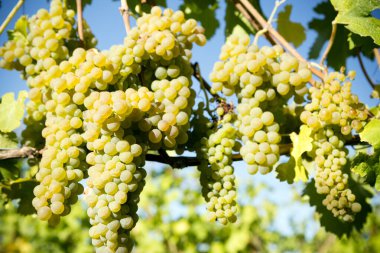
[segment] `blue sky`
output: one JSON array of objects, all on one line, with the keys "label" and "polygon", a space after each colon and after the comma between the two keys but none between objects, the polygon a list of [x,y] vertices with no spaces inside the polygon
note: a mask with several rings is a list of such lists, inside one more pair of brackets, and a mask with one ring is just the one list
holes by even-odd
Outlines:
[{"label": "blue sky", "polygon": [[[279,209],[278,218],[275,223],[275,227],[285,233],[290,233],[290,227],[289,218],[295,217],[295,212],[297,215],[297,221],[308,220],[313,214],[313,209],[305,205],[299,203],[293,204],[289,204],[292,199],[292,194],[288,185],[284,183],[279,183],[275,178],[274,173],[264,176],[257,175],[249,177],[245,171],[243,163],[239,162],[236,166],[241,184],[250,183],[258,184],[264,181],[273,187],[273,191],[268,192],[258,198],[253,205],[259,205],[259,202],[267,198],[273,199],[284,208]],[[93,0],[92,5],[85,7],[84,16],[90,25],[98,40],[98,49],[107,49],[113,45],[122,43],[125,35],[124,26],[118,10],[120,3],[119,1],[104,0]],[[204,47],[195,47],[193,51],[193,62],[199,62],[203,76],[207,79],[215,61],[217,61],[221,46],[224,44],[224,29],[225,25],[224,21],[225,5],[223,0],[217,12],[217,17],[220,22],[220,26],[216,33],[208,42]],[[320,0],[308,1],[296,0],[288,0],[284,5],[280,7],[280,12],[286,4],[293,4],[293,9],[291,19],[294,21],[301,22],[306,28],[308,23],[315,15],[312,8],[320,2]],[[368,103],[373,106],[377,102],[369,99],[370,88],[361,71],[356,59],[348,59],[347,68],[357,70],[357,77],[353,87],[354,92],[358,94],[361,100]],[[25,81],[21,80],[18,72],[12,71],[8,71],[0,69],[0,96],[7,92],[27,89]],[[40,8],[48,8],[48,4],[46,0],[26,0],[23,7],[12,21],[7,28],[12,29],[18,16],[24,14],[30,15],[34,13]],[[307,40],[297,49],[306,59],[310,47],[317,35],[314,31],[307,32]],[[0,20],[4,20],[8,13],[18,0],[7,0],[2,2],[2,7],[0,10]],[[375,81],[379,81],[380,77],[377,65],[366,59],[364,61],[369,73]],[[264,12],[269,16],[274,4],[274,0],[261,1]],[[315,223],[310,222],[306,230],[311,235],[319,228]],[[177,9],[181,1],[167,0],[169,8]],[[0,37],[0,44],[2,44],[8,39],[5,32]],[[259,45],[267,44],[264,38],[260,38]],[[295,185],[300,193],[301,185]]]}]

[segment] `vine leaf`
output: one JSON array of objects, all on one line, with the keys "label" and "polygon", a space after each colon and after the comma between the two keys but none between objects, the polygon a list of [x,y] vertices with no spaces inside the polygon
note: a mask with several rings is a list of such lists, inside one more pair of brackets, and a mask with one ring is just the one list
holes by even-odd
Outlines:
[{"label": "vine leaf", "polygon": [[373,119],[366,125],[361,133],[359,133],[360,139],[363,141],[367,142],[373,146],[375,148],[380,148],[380,120],[378,119]]},{"label": "vine leaf", "polygon": [[283,11],[278,14],[277,27],[278,32],[288,41],[292,43],[297,47],[301,45],[306,38],[306,35],[305,30],[301,23],[290,21],[290,17],[292,10],[292,5],[287,5]]},{"label": "vine leaf", "polygon": [[205,29],[205,36],[209,39],[214,35],[217,29],[221,25],[216,17],[216,10],[219,8],[218,1],[214,0],[185,0],[180,8],[185,14],[187,18],[193,18],[199,21]]},{"label": "vine leaf", "polygon": [[8,30],[7,32],[8,36],[8,40],[14,40],[16,41],[21,40],[25,42],[23,43],[27,43],[27,34],[28,20],[26,15],[24,15],[20,17],[16,22],[13,30]]},{"label": "vine leaf", "polygon": [[10,132],[19,127],[24,114],[24,102],[27,97],[27,91],[20,91],[16,101],[14,97],[14,93],[7,93],[3,95],[0,105],[0,131],[5,132]]},{"label": "vine leaf", "polygon": [[294,132],[290,134],[290,138],[291,138],[293,144],[293,148],[291,152],[291,156],[294,158],[295,164],[295,176],[294,181],[300,181],[306,182],[308,179],[307,175],[306,170],[302,163],[302,154],[308,151],[311,151],[313,146],[312,147],[312,143],[313,139],[310,136],[312,130],[308,127],[306,125],[302,125],[300,129],[300,133],[298,135]]},{"label": "vine leaf", "polygon": [[22,16],[17,20],[15,24],[14,31],[15,31],[19,32],[25,36],[27,36],[27,32],[28,22],[27,17],[28,16],[24,15]]},{"label": "vine leaf", "polygon": [[[3,182],[8,182],[17,178],[19,175],[20,170],[18,166],[19,164],[18,165],[19,160],[17,159],[9,159],[5,160],[1,160],[0,163],[0,181]],[[1,185],[0,183],[0,187],[1,189]]]},{"label": "vine leaf", "polygon": [[338,15],[335,19],[336,23],[346,25],[344,26],[352,32],[364,37],[369,36],[373,39],[376,44],[380,45],[380,20],[375,18],[371,16],[371,12],[375,10],[380,8],[380,0],[363,1],[351,0],[330,0],[336,10],[338,11]]},{"label": "vine leaf", "polygon": [[[233,1],[227,1],[226,11],[225,16],[225,24],[226,22],[225,31],[225,36],[227,37],[233,33],[235,27],[238,26],[244,30],[247,34],[254,34],[257,32],[256,31],[245,17],[238,11],[236,9]],[[255,8],[257,10],[262,14],[262,12],[260,4],[258,0],[250,0],[251,3]]]},{"label": "vine leaf", "polygon": [[334,217],[331,211],[327,210],[327,208],[321,203],[326,196],[318,194],[315,187],[315,183],[314,179],[310,182],[309,182],[304,190],[303,195],[308,195],[309,199],[310,205],[316,207],[316,211],[321,215],[320,219],[320,223],[325,229],[327,231],[335,234],[339,237],[345,235],[349,236],[355,229],[359,231],[362,229],[365,223],[367,216],[371,211],[371,206],[367,202],[367,198],[369,198],[373,195],[371,193],[358,183],[350,179],[349,182],[349,187],[356,196],[356,201],[360,203],[362,207],[361,211],[355,215],[355,220],[352,222],[344,222],[338,218]]},{"label": "vine leaf", "polygon": [[379,191],[380,189],[380,176],[379,178],[380,170],[380,149],[378,149],[371,155],[369,155],[365,153],[361,152],[357,154],[352,163],[351,170],[355,173],[359,175],[360,177],[364,178],[365,182],[375,187],[375,189]]},{"label": "vine leaf", "polygon": [[19,199],[18,205],[17,212],[21,214],[26,215],[35,213],[35,209],[32,205],[32,201],[34,197],[33,190],[37,183],[36,181],[29,179],[22,178],[11,182],[11,184],[7,187],[3,187],[2,192],[6,195],[8,199],[14,200]]},{"label": "vine leaf", "polygon": [[295,162],[294,157],[290,157],[288,161],[288,162],[280,164],[276,167],[277,174],[277,178],[281,181],[287,181],[288,184],[292,184],[294,182],[295,174]]},{"label": "vine leaf", "polygon": [[[310,49],[309,54],[309,59],[317,59],[322,51],[324,45],[329,39],[331,34],[332,28],[332,22],[336,16],[336,12],[330,2],[326,1],[317,5],[314,9],[316,13],[324,17],[319,18],[315,18],[311,20],[308,24],[308,28],[315,30],[318,34],[315,40]],[[349,34],[348,30],[343,28],[342,26],[338,25],[334,41],[331,49],[327,57],[327,64],[332,67],[336,70],[339,70],[341,66],[345,66],[347,58],[353,54],[349,49],[348,34]]]},{"label": "vine leaf", "polygon": [[8,133],[4,133],[0,132],[0,149],[6,149],[17,148],[18,146],[18,144],[17,135],[13,132]]}]

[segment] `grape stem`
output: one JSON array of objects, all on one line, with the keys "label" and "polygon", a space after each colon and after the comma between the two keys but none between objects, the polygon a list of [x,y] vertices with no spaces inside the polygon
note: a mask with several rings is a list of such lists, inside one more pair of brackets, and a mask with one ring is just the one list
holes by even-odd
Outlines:
[{"label": "grape stem", "polygon": [[[235,0],[235,3],[239,3],[243,6],[260,25],[262,27],[267,27],[268,32],[271,37],[276,41],[276,44],[280,45],[285,48],[288,52],[299,60],[304,62],[308,61],[302,57],[297,51],[294,47],[293,47],[274,29],[270,25],[268,28],[267,22],[254,7],[248,0]],[[323,79],[324,75],[321,71],[315,68],[311,68],[312,73],[322,79]]]},{"label": "grape stem", "polygon": [[78,28],[78,32],[79,38],[82,43],[84,43],[83,23],[83,13],[82,4],[82,0],[76,0],[77,14]]},{"label": "grape stem", "polygon": [[121,8],[120,6],[119,10],[122,16],[125,27],[126,33],[128,34],[130,32],[131,28],[130,21],[129,17],[130,17],[129,13],[128,9],[129,11],[128,5],[126,0],[121,0]]},{"label": "grape stem", "polygon": [[[260,24],[258,24],[258,23],[250,14],[241,4],[242,3],[236,2],[235,4],[235,8],[241,13],[242,13],[245,18],[246,18],[256,31],[262,30],[261,29]],[[271,34],[265,33],[264,34],[264,35],[269,42],[273,45],[277,44],[276,43],[270,35]]]},{"label": "grape stem", "polygon": [[331,49],[334,42],[335,37],[337,30],[337,24],[334,19],[334,21],[332,23],[332,31],[329,40],[328,44],[322,56],[320,61],[320,65],[325,66],[327,65],[324,65],[324,61],[325,61]]},{"label": "grape stem", "polygon": [[[204,94],[205,98],[206,105],[206,109],[210,117],[214,120],[216,120],[216,118],[212,112],[210,110],[210,105],[208,95],[206,91],[206,90],[210,92],[209,93],[215,97],[216,94],[211,93],[210,89],[212,88],[207,84],[209,86],[206,89],[205,82],[202,76],[201,77],[200,68],[198,62],[196,62],[196,63],[192,65],[194,72],[193,72],[195,77],[196,77],[200,84],[200,88],[201,88]],[[217,94],[219,100],[220,99],[218,95]]]},{"label": "grape stem", "polygon": [[261,35],[265,34],[272,25],[272,24],[275,14],[280,6],[287,0],[276,0],[275,5],[273,9],[267,22],[266,26],[263,26],[263,29],[262,29],[256,33],[254,40],[254,45],[257,45],[258,40]]},{"label": "grape stem", "polygon": [[378,66],[379,69],[380,67],[380,53],[379,48],[376,48],[374,49],[373,50]]},{"label": "grape stem", "polygon": [[211,92],[211,87],[209,83],[202,77],[199,71],[197,72],[196,70],[198,65],[199,68],[199,65],[197,61],[196,63],[192,64],[193,70],[193,75],[199,82],[203,82],[201,84],[216,100],[220,101],[223,99],[217,94],[215,94]]},{"label": "grape stem", "polygon": [[362,59],[360,51],[359,53],[358,51],[357,55],[360,67],[361,67],[363,73],[372,89],[375,89],[375,85],[376,86],[371,78],[368,73],[364,65],[364,63]]},{"label": "grape stem", "polygon": [[2,34],[6,27],[13,18],[17,12],[21,7],[24,4],[25,0],[19,0],[12,10],[11,11],[3,22],[0,27],[0,35]]}]

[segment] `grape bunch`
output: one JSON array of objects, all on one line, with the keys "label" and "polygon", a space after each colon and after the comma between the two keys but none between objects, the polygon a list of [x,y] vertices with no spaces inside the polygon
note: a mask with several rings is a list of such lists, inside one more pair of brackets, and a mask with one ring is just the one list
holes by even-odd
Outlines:
[{"label": "grape bunch", "polygon": [[301,103],[304,96],[308,91],[306,84],[311,79],[311,73],[306,64],[300,62],[295,58],[284,52],[280,46],[269,47],[265,46],[260,49],[255,45],[250,45],[250,38],[246,35],[230,35],[222,49],[219,62],[215,63],[213,71],[210,75],[213,92],[221,92],[227,96],[237,94],[239,101],[237,108],[238,116],[236,123],[243,142],[240,152],[244,160],[248,165],[249,173],[254,174],[258,171],[263,174],[270,172],[279,158],[279,148],[278,144],[281,140],[280,125],[276,122],[275,115],[281,115],[288,100],[293,96],[296,102]]},{"label": "grape bunch", "polygon": [[134,60],[138,65],[141,79],[139,79],[142,85],[148,85],[154,93],[156,102],[147,119],[142,130],[148,132],[151,149],[158,149],[162,147],[168,149],[178,149],[186,143],[188,139],[187,133],[190,126],[189,121],[191,113],[191,109],[194,104],[195,93],[191,86],[192,83],[191,78],[193,71],[190,61],[191,57],[191,50],[193,43],[200,45],[204,45],[206,41],[203,27],[197,26],[197,22],[193,19],[186,20],[183,12],[179,11],[174,12],[169,9],[163,11],[157,7],[153,7],[150,13],[144,15],[137,20],[137,26],[130,31],[124,44],[135,56],[130,58],[128,54],[122,58],[124,64],[127,65]]},{"label": "grape bunch", "polygon": [[[154,7],[151,14],[143,16],[152,18],[151,24],[157,24],[157,18],[170,22],[155,29],[146,29],[145,24],[138,21],[137,28],[132,29],[121,45],[112,46],[109,50],[100,51],[93,49],[76,48],[70,56],[58,62],[51,58],[45,59],[46,70],[29,79],[34,83],[40,79],[46,81],[41,83],[49,96],[44,99],[45,113],[45,127],[42,131],[42,135],[46,140],[46,145],[37,175],[37,179],[40,183],[34,190],[36,196],[33,202],[40,219],[56,224],[61,216],[69,213],[71,204],[77,200],[77,195],[83,192],[83,188],[78,182],[89,175],[86,197],[91,225],[90,235],[97,252],[130,252],[133,243],[128,234],[138,221],[137,206],[144,183],[145,172],[143,168],[145,161],[145,154],[148,149],[158,149],[162,146],[168,149],[173,149],[187,142],[190,117],[195,95],[191,87],[192,66],[190,62],[192,42],[202,44],[203,30],[195,25],[184,20],[182,12],[163,11],[165,16],[161,16],[161,9]],[[150,37],[167,46],[164,50],[170,50],[165,38],[172,35],[176,50],[170,59],[166,53],[162,55],[146,50],[146,39]],[[169,33],[171,23],[183,25],[180,30]],[[41,98],[40,90],[36,89],[31,92],[35,97]],[[154,32],[162,37],[152,37]]]},{"label": "grape bunch", "polygon": [[312,136],[314,140],[314,148],[310,155],[314,157],[317,166],[315,178],[315,185],[318,193],[326,196],[323,202],[327,209],[331,211],[333,215],[347,222],[353,222],[355,214],[361,211],[361,207],[360,203],[356,202],[356,198],[348,186],[349,174],[344,170],[347,163],[348,150],[344,146],[346,140],[350,138],[353,130],[360,132],[367,120],[368,114],[364,105],[360,103],[357,96],[351,93],[351,81],[354,77],[356,73],[350,71],[347,77],[343,73],[337,72],[332,72],[327,75],[322,82],[316,82],[315,86],[310,88],[311,101],[305,106],[305,110],[300,115],[301,121],[313,130]]},{"label": "grape bunch", "polygon": [[141,87],[137,91],[131,88],[124,91],[106,92],[108,91],[93,92],[85,99],[84,103],[87,109],[84,113],[84,137],[90,152],[86,158],[87,163],[92,166],[88,169],[89,178],[87,183],[88,187],[85,198],[89,207],[87,211],[92,226],[89,232],[93,244],[99,252],[129,252],[133,244],[129,236],[129,232],[135,225],[138,219],[137,212],[137,204],[139,200],[139,195],[144,185],[144,180],[146,173],[143,168],[145,161],[144,155],[147,148],[144,144],[139,144],[138,134],[132,131],[131,124],[137,124],[142,119],[151,106],[154,96],[146,87]]},{"label": "grape bunch", "polygon": [[[43,139],[40,133],[44,127],[45,116],[48,111],[46,105],[47,101],[52,100],[50,83],[52,79],[60,76],[69,67],[63,61],[67,60],[74,42],[79,40],[73,27],[75,23],[75,11],[68,9],[60,0],[52,0],[50,6],[50,10],[41,9],[34,15],[28,19],[24,16],[19,19],[16,23],[15,31],[19,35],[11,37],[0,49],[0,67],[7,69],[15,69],[22,72],[23,78],[25,78],[30,89],[29,94],[29,100],[26,106],[27,115],[24,120],[27,127],[23,132],[24,142],[25,144],[39,147],[43,145]],[[91,30],[87,27],[85,39],[89,39],[93,37]],[[96,41],[92,40],[91,46],[95,46]],[[21,29],[25,26],[25,30]]]},{"label": "grape bunch", "polygon": [[237,211],[236,198],[236,181],[232,164],[232,154],[234,149],[237,144],[235,140],[236,138],[236,130],[230,122],[223,122],[220,128],[211,133],[208,138],[201,139],[202,147],[199,153],[199,157],[202,162],[198,168],[201,173],[201,178],[202,192],[207,202],[208,219],[211,221],[217,221],[224,225],[228,224],[230,222],[234,223],[237,219],[236,215]]}]

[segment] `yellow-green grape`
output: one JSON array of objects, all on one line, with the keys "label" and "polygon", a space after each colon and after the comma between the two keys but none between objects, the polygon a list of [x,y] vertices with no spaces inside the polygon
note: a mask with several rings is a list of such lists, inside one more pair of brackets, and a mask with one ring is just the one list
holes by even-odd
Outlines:
[{"label": "yellow-green grape", "polygon": [[310,88],[311,102],[305,106],[305,111],[303,111],[300,117],[301,121],[306,124],[311,128],[317,130],[324,127],[324,126],[333,125],[340,127],[341,134],[346,135],[351,135],[352,131],[360,132],[367,121],[368,115],[365,105],[361,103],[356,95],[352,94],[351,89],[352,84],[350,79],[356,76],[351,72],[347,77],[343,73],[335,72],[331,72],[325,77],[323,82],[316,82],[315,86]]},{"label": "yellow-green grape", "polygon": [[135,225],[138,219],[136,212],[140,193],[144,184],[145,171],[140,167],[144,165],[145,146],[136,143],[136,138],[131,135],[130,130],[132,121],[139,121],[150,108],[155,95],[145,87],[141,87],[138,91],[130,88],[125,91],[105,92],[93,92],[85,99],[84,104],[88,110],[84,112],[84,137],[87,142],[87,147],[91,151],[87,156],[86,160],[91,166],[89,170],[88,190],[85,198],[89,206],[87,212],[90,218],[91,227],[89,232],[93,244],[98,252],[130,252],[132,241],[129,236],[129,232]]},{"label": "yellow-green grape", "polygon": [[315,185],[318,193],[326,196],[322,203],[332,212],[334,216],[339,218],[346,222],[354,222],[355,214],[361,211],[361,207],[360,203],[356,202],[356,197],[348,187],[348,181],[349,175],[343,172],[342,168],[346,165],[347,161],[348,152],[344,147],[344,143],[334,132],[332,128],[328,128],[320,130],[314,134],[316,148],[315,153],[315,159],[317,167],[315,178]]},{"label": "yellow-green grape", "polygon": [[281,140],[281,136],[279,133],[279,125],[274,121],[275,119],[273,113],[269,111],[263,112],[259,105],[259,101],[255,98],[243,98],[237,107],[238,113],[237,125],[239,131],[242,135],[243,144],[240,151],[244,161],[248,164],[247,169],[250,174],[254,174],[258,171],[263,174],[269,173],[277,162],[279,158],[279,148],[278,144]]},{"label": "yellow-green grape", "polygon": [[[191,78],[193,71],[190,61],[191,57],[191,50],[193,43],[203,45],[206,41],[203,30],[194,19],[186,20],[183,11],[174,12],[170,9],[162,10],[158,7],[153,7],[150,13],[145,14],[136,21],[137,26],[130,31],[124,42],[125,52],[119,57],[115,57],[115,61],[121,59],[122,63],[121,70],[121,75],[134,82],[139,82],[143,85],[149,85],[154,93],[155,102],[152,106],[147,119],[141,119],[138,124],[140,130],[147,133],[152,149],[163,147],[167,149],[176,149],[180,145],[184,145],[188,139],[187,132],[190,126],[189,121],[196,94],[191,87]],[[141,66],[145,66],[144,71],[138,78],[137,75],[141,70]]]},{"label": "yellow-green grape", "polygon": [[56,105],[50,107],[46,115],[45,127],[42,131],[42,135],[45,139],[45,146],[36,179],[39,183],[34,190],[35,197],[33,201],[33,205],[36,209],[39,218],[54,223],[59,222],[59,216],[67,215],[70,211],[70,205],[75,203],[78,199],[78,195],[83,192],[83,187],[79,182],[84,178],[84,172],[87,168],[85,161],[85,152],[83,148],[84,142],[80,134],[82,125],[82,111],[73,103],[69,92],[63,92],[59,93],[53,92],[52,97],[48,102]]},{"label": "yellow-green grape", "polygon": [[205,166],[200,169],[203,177],[201,181],[203,188],[202,190],[207,201],[208,219],[212,221],[218,220],[221,224],[225,225],[229,222],[235,222],[237,218],[236,215],[237,210],[236,201],[236,191],[234,169],[232,166],[232,152],[235,146],[236,130],[231,123],[224,123],[222,126],[209,136],[208,140],[204,141],[203,153],[204,158],[208,160],[209,166]]},{"label": "yellow-green grape", "polygon": [[248,164],[248,170],[252,175],[259,171],[263,174],[269,173],[277,162],[279,158],[279,148],[278,144],[281,140],[279,123],[277,125],[275,116],[281,112],[280,108],[286,105],[288,100],[293,96],[296,103],[301,103],[307,91],[306,84],[311,79],[311,73],[306,64],[300,62],[294,57],[288,54],[279,46],[270,47],[266,46],[259,48],[254,45],[250,45],[250,38],[246,35],[231,35],[227,40],[220,55],[220,61],[216,63],[210,77],[212,83],[212,93],[221,92],[228,97],[237,94],[239,100],[236,125],[242,137],[243,144],[240,151],[244,161]]},{"label": "yellow-green grape", "polygon": [[316,82],[315,86],[310,88],[311,101],[305,107],[305,111],[302,112],[300,116],[301,121],[313,130],[314,150],[309,155],[314,156],[317,167],[315,179],[315,185],[318,193],[326,196],[323,202],[327,209],[331,211],[335,217],[339,218],[346,222],[350,222],[354,221],[356,213],[360,212],[362,206],[357,202],[355,202],[355,196],[348,187],[348,180],[349,176],[343,169],[347,162],[348,151],[344,148],[344,144],[347,138],[351,138],[352,130],[359,132],[366,122],[368,116],[365,106],[359,102],[358,97],[351,93],[351,79],[356,75],[352,71],[346,76],[342,73],[336,72],[332,72],[325,76],[323,82]]}]

